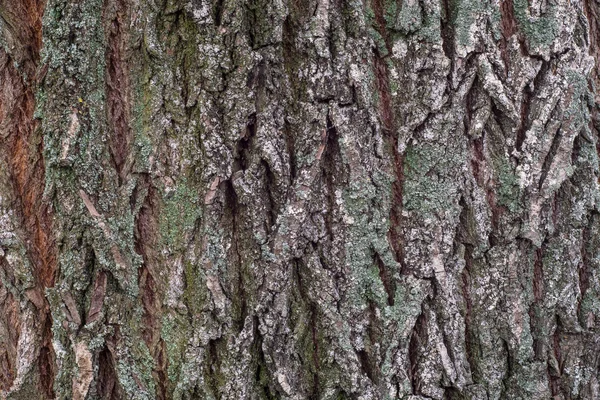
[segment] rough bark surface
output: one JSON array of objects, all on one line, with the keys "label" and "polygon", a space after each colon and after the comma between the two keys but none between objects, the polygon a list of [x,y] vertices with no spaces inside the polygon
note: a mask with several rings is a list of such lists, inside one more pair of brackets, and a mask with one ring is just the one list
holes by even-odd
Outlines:
[{"label": "rough bark surface", "polygon": [[600,2],[591,0],[0,0],[0,399],[586,399],[600,399],[600,202],[599,179]]}]

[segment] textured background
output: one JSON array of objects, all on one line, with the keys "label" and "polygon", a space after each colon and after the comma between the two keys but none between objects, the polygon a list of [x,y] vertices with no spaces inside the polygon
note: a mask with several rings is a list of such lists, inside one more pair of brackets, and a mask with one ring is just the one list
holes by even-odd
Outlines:
[{"label": "textured background", "polygon": [[600,2],[591,0],[43,0],[0,0],[0,398],[37,399],[596,399],[600,398],[600,213],[597,85],[599,81]]}]

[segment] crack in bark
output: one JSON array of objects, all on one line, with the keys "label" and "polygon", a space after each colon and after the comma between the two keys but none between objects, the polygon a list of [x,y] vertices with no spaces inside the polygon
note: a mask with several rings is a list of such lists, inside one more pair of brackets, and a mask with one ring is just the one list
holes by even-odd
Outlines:
[{"label": "crack in bark", "polygon": [[581,307],[587,291],[590,286],[590,278],[592,274],[591,268],[592,260],[589,248],[592,234],[591,229],[596,218],[598,218],[598,214],[594,212],[589,216],[588,222],[584,227],[582,231],[581,246],[581,251],[582,259],[578,269],[578,274],[580,295],[577,307],[577,316],[578,314],[580,324],[585,328],[589,328],[587,320],[587,316],[583,315]]},{"label": "crack in bark", "polygon": [[267,224],[266,228],[267,236],[271,234],[275,225],[279,212],[273,193],[277,186],[276,183],[275,176],[272,171],[269,165],[265,160],[261,160],[261,165],[263,166],[264,174],[264,185],[266,193],[266,199],[265,203],[267,211]]},{"label": "crack in bark", "polygon": [[253,348],[252,354],[256,363],[255,383],[266,400],[274,400],[278,398],[271,390],[269,383],[269,370],[267,366],[263,348],[263,340],[259,330],[259,320],[257,316],[254,316],[254,333],[253,335],[254,339],[252,348]]},{"label": "crack in bark", "polygon": [[[454,64],[454,55],[455,51],[454,40],[455,35],[454,31],[454,27],[452,23],[450,0],[442,0],[442,8],[443,14],[440,23],[442,44],[442,48],[447,58]],[[454,70],[451,66],[450,71]]]},{"label": "crack in bark", "polygon": [[[11,292],[0,281],[0,295],[2,298],[0,304],[0,317],[2,320],[2,325],[10,328],[0,343],[0,391],[7,391],[16,377],[17,373],[17,349],[19,337],[21,333],[21,322],[19,318],[19,304]],[[5,272],[8,264],[4,258],[0,256],[0,265]]]},{"label": "crack in bark", "polygon": [[[43,142],[37,122],[34,118],[36,80],[42,36],[41,17],[44,11],[45,2],[32,0],[19,1],[6,0],[0,8],[0,12],[3,22],[3,37],[12,44],[10,54],[4,48],[0,49],[0,80],[2,84],[0,96],[0,126],[3,132],[0,133],[0,151],[10,169],[9,174],[11,180],[16,212],[23,232],[27,255],[33,267],[33,277],[35,286],[28,296],[38,309],[41,341],[37,358],[37,366],[40,379],[39,395],[49,398],[54,396],[53,384],[56,370],[52,345],[52,321],[48,304],[43,294],[45,289],[54,285],[57,266],[57,257],[52,225],[52,211],[43,196],[45,184],[45,167],[43,157]],[[13,374],[6,375],[14,378]],[[39,301],[34,301],[32,296]]]},{"label": "crack in bark", "polygon": [[318,311],[317,306],[311,302],[310,309],[311,336],[313,347],[313,361],[315,369],[313,373],[313,384],[312,395],[315,399],[319,398],[320,390],[320,381],[319,377],[320,365],[319,352],[318,329]]},{"label": "crack in bark", "polygon": [[501,24],[500,24],[502,36],[500,43],[500,48],[501,56],[504,62],[506,70],[507,75],[510,62],[507,48],[510,37],[517,33],[517,27],[518,25],[514,13],[514,7],[513,0],[501,0],[500,4]]},{"label": "crack in bark", "polygon": [[205,364],[207,369],[208,385],[212,392],[216,399],[221,397],[219,387],[220,389],[221,373],[221,361],[219,347],[221,347],[223,342],[222,338],[209,340],[206,353],[207,360]]},{"label": "crack in bark", "polygon": [[325,226],[330,242],[334,243],[334,234],[333,230],[335,213],[338,209],[335,198],[335,189],[338,183],[346,180],[346,174],[342,164],[338,133],[329,116],[327,114],[325,137],[321,139],[324,145],[321,157],[322,161],[321,165],[323,178],[325,185],[325,196],[327,211],[325,214]]},{"label": "crack in bark", "polygon": [[542,362],[545,358],[544,349],[545,351],[545,339],[539,325],[543,323],[543,315],[540,315],[543,309],[544,293],[543,256],[545,247],[545,241],[544,244],[534,252],[533,269],[533,284],[532,282],[534,299],[529,308],[529,315],[532,327],[531,328],[531,333],[533,340],[533,350],[535,359]]},{"label": "crack in bark", "polygon": [[129,108],[131,103],[129,74],[127,66],[127,43],[126,20],[128,12],[128,4],[126,0],[108,0],[105,10],[113,10],[114,14],[107,25],[105,34],[107,38],[106,67],[106,87],[107,109],[107,119],[111,133],[109,137],[109,145],[112,161],[118,175],[119,184],[122,185],[128,175],[129,166],[128,160],[132,139],[132,131],[129,125],[130,117],[130,112]]},{"label": "crack in bark", "polygon": [[122,398],[122,394],[117,376],[114,355],[114,349],[115,337],[107,338],[106,346],[98,353],[98,373],[97,377],[96,390],[99,397],[104,400],[117,400]]},{"label": "crack in bark", "polygon": [[379,272],[379,276],[384,288],[387,295],[387,304],[390,306],[394,306],[395,302],[396,283],[393,276],[385,265],[381,258],[376,251],[374,254],[374,261],[378,268]]},{"label": "crack in bark", "polygon": [[419,366],[419,356],[420,350],[425,342],[427,341],[427,318],[423,309],[417,318],[411,333],[408,349],[409,369],[408,374],[411,382],[413,395],[418,395],[422,393],[420,389],[421,385],[420,379],[417,373]]},{"label": "crack in bark", "polygon": [[157,399],[166,399],[167,387],[166,370],[168,366],[168,360],[161,357],[164,351],[164,342],[160,335],[161,325],[160,320],[162,312],[162,294],[161,286],[157,281],[159,262],[157,251],[158,239],[159,200],[157,190],[152,183],[149,175],[141,174],[131,200],[133,204],[141,200],[137,198],[139,194],[144,194],[142,204],[135,218],[134,241],[135,251],[142,256],[142,263],[138,271],[139,277],[139,294],[143,308],[142,322],[141,329],[143,338],[155,362],[153,369],[153,375],[157,385]]},{"label": "crack in bark", "polygon": [[245,324],[245,320],[249,313],[247,301],[246,285],[244,281],[243,253],[240,249],[240,229],[238,220],[240,217],[240,206],[233,184],[229,180],[224,182],[225,206],[231,226],[232,237],[231,240],[231,258],[235,267],[235,279],[233,284],[232,295],[232,305],[234,313],[233,317],[235,330],[238,334],[242,332]]},{"label": "crack in bark", "polygon": [[548,363],[550,380],[550,388],[552,396],[558,396],[561,392],[561,377],[563,369],[563,363],[562,356],[560,339],[561,327],[560,321],[558,316],[556,316],[556,326],[554,332],[552,336],[551,347],[553,354],[553,356],[557,363],[558,370],[553,371],[554,368]]},{"label": "crack in bark", "polygon": [[407,273],[403,254],[401,226],[402,222],[403,191],[404,177],[404,155],[398,151],[398,136],[396,130],[396,126],[393,109],[393,105],[390,91],[389,74],[388,68],[386,62],[379,54],[378,50],[375,49],[373,57],[374,68],[376,77],[376,84],[379,95],[379,110],[383,133],[384,138],[390,151],[393,155],[392,173],[395,179],[392,185],[392,195],[390,211],[390,227],[388,233],[388,237],[395,259],[400,264],[402,275]]},{"label": "crack in bark", "polygon": [[561,142],[562,137],[561,128],[559,127],[558,131],[554,134],[551,146],[548,152],[545,157],[542,165],[540,178],[539,181],[538,190],[541,192],[554,158],[555,157]]}]

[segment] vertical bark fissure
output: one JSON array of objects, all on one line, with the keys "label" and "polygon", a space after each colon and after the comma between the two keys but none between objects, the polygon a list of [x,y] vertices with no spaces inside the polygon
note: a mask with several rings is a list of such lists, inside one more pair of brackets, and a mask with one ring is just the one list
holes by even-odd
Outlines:
[{"label": "vertical bark fissure", "polygon": [[159,244],[158,236],[159,202],[157,190],[154,186],[148,173],[139,176],[136,188],[132,197],[132,202],[142,201],[137,196],[144,194],[142,204],[135,218],[134,231],[134,239],[135,251],[142,256],[142,263],[138,271],[140,296],[143,308],[142,323],[141,329],[143,338],[155,363],[153,373],[157,386],[157,399],[167,399],[167,376],[168,360],[162,359],[164,342],[161,336],[162,294],[164,290],[158,280],[159,264],[158,253],[155,247]]},{"label": "vertical bark fissure", "polygon": [[558,370],[553,370],[550,374],[550,381],[549,383],[552,396],[558,396],[561,392],[561,379],[563,366],[562,362],[561,341],[560,336],[562,332],[560,320],[558,316],[556,316],[556,324],[554,332],[551,338],[551,347],[552,355],[556,362],[556,369]]},{"label": "vertical bark fissure", "polygon": [[240,205],[233,186],[230,181],[225,181],[225,205],[229,215],[231,226],[232,238],[231,257],[236,266],[236,272],[235,281],[232,285],[234,289],[233,299],[235,304],[234,308],[235,312],[235,318],[234,316],[236,330],[239,334],[243,330],[246,318],[249,312],[248,308],[245,282],[244,278],[243,249],[241,249],[241,244],[239,220],[240,216]]},{"label": "vertical bark fissure", "polygon": [[500,4],[501,24],[500,24],[502,36],[500,43],[500,50],[507,72],[510,62],[508,52],[508,41],[513,35],[517,33],[517,22],[515,18],[513,0],[501,0]]},{"label": "vertical bark fissure", "polygon": [[[379,49],[374,49],[373,58],[373,65],[377,89],[379,97],[379,117],[381,122],[383,135],[392,157],[392,171],[394,178],[392,185],[392,195],[390,213],[390,225],[388,236],[396,261],[400,264],[402,273],[406,273],[403,259],[402,236],[401,232],[404,176],[404,156],[398,149],[398,135],[394,116],[392,96],[390,91],[389,70],[385,58],[381,56]],[[376,29],[381,34],[385,41],[388,54],[392,51],[389,37],[386,27],[382,0],[373,0],[373,7],[375,14]]]},{"label": "vertical bark fissure", "polygon": [[454,61],[454,34],[455,36],[452,17],[451,0],[442,0],[442,8],[443,14],[440,22],[441,34],[442,46],[444,53],[449,60],[453,63]]},{"label": "vertical bark fissure", "polygon": [[[19,305],[14,295],[8,291],[4,284],[0,284],[0,308],[1,312],[0,317],[3,325],[10,327],[7,337],[3,337],[3,343],[0,344],[0,391],[7,391],[13,383],[17,373],[17,352],[18,340],[21,333],[21,323],[19,317]],[[2,257],[0,257],[0,266],[5,274],[7,271],[7,261]]]},{"label": "vertical bark fissure", "polygon": [[408,349],[409,367],[408,375],[410,378],[412,389],[412,393],[418,396],[421,392],[421,385],[420,378],[418,373],[419,369],[419,354],[424,345],[427,340],[427,319],[423,310],[416,320],[416,321],[411,333]]},{"label": "vertical bark fissure", "polygon": [[325,194],[327,210],[325,217],[325,223],[329,239],[333,244],[334,238],[334,234],[333,229],[336,212],[335,192],[336,184],[343,179],[343,166],[340,165],[340,151],[339,140],[337,131],[328,114],[326,121],[326,129],[325,136],[322,141],[326,144],[322,156],[322,170],[326,194]]},{"label": "vertical bark fissure", "polygon": [[533,339],[533,350],[534,356],[537,360],[542,361],[546,358],[544,352],[546,348],[545,339],[543,336],[543,331],[541,328],[543,316],[542,314],[545,288],[544,287],[543,262],[544,246],[543,246],[535,250],[533,264],[533,280],[532,284],[533,294],[533,301],[530,306],[529,313],[531,327],[531,331]]},{"label": "vertical bark fissure", "polygon": [[37,362],[40,384],[39,393],[48,399],[54,396],[53,384],[56,368],[54,364],[54,351],[52,345],[52,321],[48,304],[44,294],[45,289],[53,286],[57,267],[57,258],[52,220],[53,216],[47,200],[43,198],[45,183],[45,166],[43,156],[43,142],[37,120],[34,117],[37,68],[39,64],[42,41],[42,28],[41,19],[44,11],[45,1],[28,0],[24,1],[5,1],[0,7],[3,33],[12,43],[10,53],[4,48],[0,48],[0,70],[2,86],[0,97],[0,153],[8,166],[15,203],[15,211],[19,219],[28,258],[32,266],[32,272],[35,285],[29,297],[38,309],[40,344]]},{"label": "vertical bark fissure", "polygon": [[382,281],[385,291],[387,295],[387,304],[390,306],[394,306],[395,302],[396,283],[395,283],[394,279],[389,270],[385,265],[378,253],[374,253],[374,261],[378,268],[380,280]]},{"label": "vertical bark fissure", "polygon": [[581,245],[581,261],[578,270],[578,275],[580,295],[577,307],[577,312],[580,323],[583,327],[587,327],[588,324],[586,320],[587,316],[582,314],[582,304],[587,292],[590,287],[590,279],[592,274],[591,267],[593,261],[590,246],[591,236],[592,234],[591,229],[598,215],[596,212],[592,212],[588,219],[588,221],[582,232]]},{"label": "vertical bark fissure", "polygon": [[318,310],[316,305],[312,303],[309,308],[310,312],[311,334],[312,343],[313,347],[313,360],[314,365],[313,380],[312,396],[315,398],[319,398],[320,392],[320,384],[319,373],[321,369],[320,366],[319,350],[318,329]]},{"label": "vertical bark fissure", "polygon": [[117,379],[114,362],[114,357],[108,347],[104,347],[98,354],[98,375],[97,388],[96,388],[98,395],[101,399],[111,400],[115,400],[119,399],[118,381]]},{"label": "vertical bark fissure", "polygon": [[129,125],[130,117],[130,112],[129,108],[131,103],[129,75],[127,65],[127,38],[126,27],[128,16],[128,0],[107,0],[106,12],[114,13],[107,23],[106,32],[107,41],[106,64],[106,80],[107,118],[110,131],[109,139],[111,158],[119,180],[119,185],[123,183],[128,174],[128,159],[132,138],[132,133]]}]

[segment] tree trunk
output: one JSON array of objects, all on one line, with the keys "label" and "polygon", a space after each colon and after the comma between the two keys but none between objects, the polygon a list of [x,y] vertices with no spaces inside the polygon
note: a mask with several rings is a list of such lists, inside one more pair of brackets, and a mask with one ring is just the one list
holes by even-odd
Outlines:
[{"label": "tree trunk", "polygon": [[600,80],[600,1],[589,0],[0,0],[0,399],[600,399],[600,271],[599,110],[596,93]]}]

